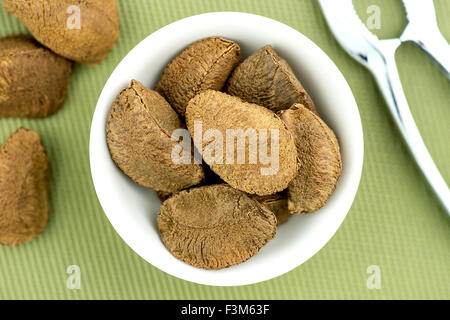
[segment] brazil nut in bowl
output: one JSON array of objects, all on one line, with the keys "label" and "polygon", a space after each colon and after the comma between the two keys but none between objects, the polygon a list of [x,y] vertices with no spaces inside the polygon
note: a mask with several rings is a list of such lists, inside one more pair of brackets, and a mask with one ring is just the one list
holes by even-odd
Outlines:
[{"label": "brazil nut in bowl", "polygon": [[299,266],[321,249],[332,237],[343,221],[353,202],[359,183],[363,160],[363,135],[358,109],[348,84],[333,62],[314,43],[297,31],[283,24],[261,16],[241,13],[221,12],[194,16],[173,23],[151,34],[128,53],[109,78],[98,101],[91,128],[90,155],[92,177],[99,200],[111,224],[126,243],[139,255],[154,266],[176,277],[202,284],[224,286],[246,285],[274,278]]}]

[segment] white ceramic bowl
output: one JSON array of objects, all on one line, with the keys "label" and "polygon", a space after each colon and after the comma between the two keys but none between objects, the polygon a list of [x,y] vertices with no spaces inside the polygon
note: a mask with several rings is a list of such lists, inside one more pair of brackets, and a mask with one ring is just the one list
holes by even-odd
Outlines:
[{"label": "white ceramic bowl", "polygon": [[[350,208],[358,188],[363,162],[363,135],[358,109],[348,84],[333,62],[314,43],[297,31],[279,22],[258,15],[230,12],[221,12],[198,15],[175,22],[150,35],[129,52],[109,78],[98,101],[92,123],[90,141],[90,158],[92,177],[99,200],[110,222],[125,242],[139,255],[154,266],[176,277],[202,284],[228,286],[252,284],[279,276],[299,266],[321,249],[338,229]],[[271,241],[256,255],[244,263],[217,271],[208,271],[193,267],[173,257],[160,240],[156,221],[160,203],[154,191],[138,186],[118,169],[111,159],[106,143],[105,128],[108,111],[117,94],[128,85],[131,79],[137,79],[149,88],[153,88],[165,66],[180,52],[191,43],[210,36],[222,36],[238,42],[244,56],[248,56],[264,45],[271,44],[280,55],[288,61],[299,78],[314,100],[320,114],[337,135],[341,148],[343,166],[342,175],[336,190],[325,206],[318,213],[293,216],[288,222],[279,227],[276,237]]]}]

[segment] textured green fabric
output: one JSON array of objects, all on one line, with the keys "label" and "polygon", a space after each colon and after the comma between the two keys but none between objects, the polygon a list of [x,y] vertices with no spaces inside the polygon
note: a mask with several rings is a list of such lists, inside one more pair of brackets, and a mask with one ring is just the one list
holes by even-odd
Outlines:
[{"label": "textured green fabric", "polygon": [[[30,243],[14,248],[0,246],[0,298],[5,299],[110,299],[114,298],[141,299],[308,299],[323,298],[327,299],[450,298],[450,220],[438,205],[405,147],[370,74],[341,49],[327,28],[316,1],[310,0],[168,0],[120,0],[121,35],[117,45],[105,61],[96,67],[76,65],[67,101],[64,107],[52,117],[42,120],[0,119],[0,142],[21,125],[36,130],[41,134],[51,162],[51,209],[49,223],[44,233]],[[326,52],[339,68],[351,86],[359,107],[365,134],[365,160],[361,184],[352,208],[340,229],[323,249],[303,265],[278,278],[255,285],[228,288],[197,285],[167,275],[138,257],[118,236],[103,213],[96,196],[90,174],[88,149],[90,125],[97,99],[109,75],[127,52],[148,35],[162,27],[183,17],[214,11],[241,11],[267,16],[291,26],[307,36]],[[397,59],[408,101],[428,147],[446,180],[450,183],[450,125],[450,83],[427,57],[412,44],[404,44],[399,50]],[[375,3],[381,7],[381,29],[374,32],[381,37],[398,36],[407,22],[400,1],[360,0],[355,3],[359,14],[365,22],[368,16],[366,8]],[[0,9],[0,36],[27,32],[23,25]],[[435,1],[442,33],[450,40],[450,0]],[[81,290],[69,290],[66,286],[68,265],[77,265],[81,267],[82,281]],[[378,265],[381,269],[381,290],[369,290],[366,285],[368,265]]]}]

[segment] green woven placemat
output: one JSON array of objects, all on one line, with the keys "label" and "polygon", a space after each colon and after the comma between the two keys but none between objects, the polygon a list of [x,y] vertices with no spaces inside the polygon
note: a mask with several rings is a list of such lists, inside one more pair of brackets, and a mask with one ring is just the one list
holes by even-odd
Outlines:
[{"label": "green woven placemat", "polygon": [[[21,125],[37,130],[42,136],[51,164],[51,211],[48,225],[44,233],[30,243],[14,248],[0,247],[0,298],[5,299],[245,299],[323,299],[450,298],[450,221],[433,196],[404,146],[371,75],[342,50],[329,32],[316,1],[312,0],[178,0],[120,0],[121,35],[117,45],[105,61],[96,67],[76,65],[65,107],[52,117],[42,120],[0,119],[0,142]],[[339,68],[351,86],[359,107],[365,134],[365,160],[361,184],[353,206],[342,226],[325,247],[306,263],[281,277],[255,285],[228,288],[197,285],[173,277],[157,269],[140,258],[117,235],[100,207],[91,181],[88,150],[90,125],[97,99],[109,75],[127,52],[148,35],[169,23],[188,16],[212,11],[241,11],[263,15],[290,25],[308,37],[326,52]],[[404,44],[399,50],[397,59],[406,94],[418,126],[445,179],[450,182],[450,126],[450,83],[424,54],[412,44]],[[398,36],[406,22],[400,1],[360,0],[354,2],[363,20],[367,19],[367,6],[375,4],[381,8],[381,30],[374,30],[381,37]],[[0,9],[0,36],[28,32],[23,25]],[[450,40],[450,2],[446,0],[435,1],[442,33]],[[67,287],[67,267],[75,264],[81,269],[81,290],[72,290]],[[367,288],[367,268],[371,265],[379,266],[381,273],[381,289]]]}]

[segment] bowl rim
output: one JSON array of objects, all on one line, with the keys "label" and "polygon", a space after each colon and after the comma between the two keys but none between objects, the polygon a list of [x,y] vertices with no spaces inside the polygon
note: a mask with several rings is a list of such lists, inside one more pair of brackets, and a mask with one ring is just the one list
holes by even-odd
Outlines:
[{"label": "bowl rim", "polygon": [[[362,125],[358,108],[351,89],[343,75],[328,55],[323,51],[312,41],[300,32],[285,24],[267,17],[248,13],[224,11],[205,13],[184,18],[171,23],[150,34],[140,42],[124,56],[111,74],[102,90],[95,108],[91,125],[89,151],[91,174],[97,197],[104,212],[113,227],[125,243],[136,253],[150,264],[166,273],[181,279],[200,284],[218,286],[232,286],[247,285],[269,280],[291,271],[305,262],[322,249],[333,237],[347,215],[354,201],[360,182],[364,158],[364,145]],[[108,197],[102,189],[103,179],[97,175],[99,165],[96,161],[98,154],[97,146],[100,142],[99,135],[100,123],[104,131],[106,120],[104,107],[102,103],[105,99],[106,90],[122,63],[135,52],[139,51],[145,42],[150,42],[166,32],[190,26],[202,20],[206,21],[211,19],[216,20],[249,20],[253,22],[266,23],[281,29],[285,32],[293,33],[324,59],[328,60],[327,65],[339,80],[347,92],[343,93],[351,98],[353,106],[353,128],[355,132],[355,142],[357,153],[352,154],[355,162],[352,171],[352,181],[344,208],[345,213],[340,221],[336,224],[327,240],[323,241],[317,245],[317,250],[305,256],[302,260],[288,266],[281,270],[271,271],[268,276],[257,275],[256,278],[233,280],[221,278],[217,281],[213,281],[196,276],[192,277],[181,272],[169,270],[157,262],[157,259],[151,259],[129,241],[128,237],[118,223],[114,220],[109,211]],[[106,140],[102,141],[106,146]]]}]

